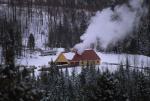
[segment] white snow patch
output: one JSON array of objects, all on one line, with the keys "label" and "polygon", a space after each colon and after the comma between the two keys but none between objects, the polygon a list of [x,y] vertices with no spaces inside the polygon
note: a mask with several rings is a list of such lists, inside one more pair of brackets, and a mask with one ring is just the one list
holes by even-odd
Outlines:
[{"label": "white snow patch", "polygon": [[33,57],[31,54],[31,57],[21,58],[23,59],[18,59],[17,64],[25,65],[30,66],[36,66],[37,67],[46,65],[47,67],[48,63],[48,62],[53,61],[57,58],[58,55],[53,56],[55,55],[51,56],[38,56],[41,54],[35,54]]},{"label": "white snow patch", "polygon": [[65,57],[69,60],[72,60],[75,54],[76,53],[70,52],[68,53],[63,53]]},{"label": "white snow patch", "polygon": [[60,53],[65,51],[65,49],[63,48],[57,48],[57,52]]},{"label": "white snow patch", "polygon": [[104,53],[97,52],[98,56],[101,58],[101,62],[104,63],[109,63],[120,64],[121,63],[126,64],[126,60],[128,59],[129,65],[132,66],[145,67],[149,67],[150,65],[150,57],[142,55],[138,55],[124,54],[118,54]]}]

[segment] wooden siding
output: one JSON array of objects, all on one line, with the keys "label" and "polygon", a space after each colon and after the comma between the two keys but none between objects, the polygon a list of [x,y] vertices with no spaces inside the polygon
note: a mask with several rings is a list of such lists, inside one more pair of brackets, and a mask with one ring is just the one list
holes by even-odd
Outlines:
[{"label": "wooden siding", "polygon": [[80,66],[93,65],[99,65],[100,64],[100,60],[88,60],[84,61],[80,61],[79,64]]},{"label": "wooden siding", "polygon": [[71,64],[73,65],[86,66],[88,65],[86,64],[91,65],[100,65],[101,61],[99,60],[84,60],[82,61],[72,61]]},{"label": "wooden siding", "polygon": [[70,63],[63,54],[62,52],[57,58],[55,62],[56,63],[65,63],[70,64]]}]

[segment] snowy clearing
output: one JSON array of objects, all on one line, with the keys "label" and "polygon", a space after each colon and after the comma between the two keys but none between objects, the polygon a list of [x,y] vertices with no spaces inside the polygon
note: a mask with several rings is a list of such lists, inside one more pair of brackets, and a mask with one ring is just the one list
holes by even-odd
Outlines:
[{"label": "snowy clearing", "polygon": [[[125,64],[127,59],[128,59],[129,63],[129,65],[133,66],[144,67],[149,67],[150,65],[150,57],[149,57],[142,55],[137,55],[125,54],[121,54],[105,53],[97,52],[98,55],[101,59],[101,65],[109,63],[116,64],[121,64],[119,63]],[[47,63],[51,61],[51,60],[55,61],[55,60],[61,52],[59,52],[55,55],[44,56],[40,56],[40,54],[41,53],[37,52],[33,54],[28,54],[27,57],[20,59],[17,60],[17,64],[20,65],[22,65],[33,66],[33,65],[37,67],[45,65],[47,66],[49,64]],[[72,53],[70,52],[66,54],[68,55],[67,56],[71,57]]]},{"label": "snowy clearing", "polygon": [[[150,65],[150,57],[145,56],[141,55],[122,54],[105,53],[97,52],[98,56],[101,58],[101,62],[100,66],[97,66],[95,67],[99,67],[101,71],[104,71],[108,69],[108,70],[113,72],[114,71],[118,69],[118,65],[112,65],[115,64],[119,64],[121,63],[125,65],[126,63],[127,58],[129,62],[130,67],[131,66],[142,67],[149,67]],[[57,54],[55,55],[44,56],[40,56],[40,54],[41,53],[37,52],[33,54],[28,54],[27,57],[21,59],[17,59],[17,65],[24,65],[28,67],[33,66],[37,67],[36,71],[35,69],[35,74],[36,76],[39,75],[40,72],[37,70],[41,69],[42,66],[48,66],[50,61],[55,61],[58,56],[63,50],[64,49],[57,49],[59,50]],[[76,73],[80,73],[81,71],[81,67],[79,66],[74,68],[72,67],[73,68],[68,68],[69,74],[71,74],[74,69],[76,71]],[[72,54],[70,51],[67,55],[68,56],[70,52],[70,55],[72,55]],[[64,68],[63,71],[65,70]]]}]

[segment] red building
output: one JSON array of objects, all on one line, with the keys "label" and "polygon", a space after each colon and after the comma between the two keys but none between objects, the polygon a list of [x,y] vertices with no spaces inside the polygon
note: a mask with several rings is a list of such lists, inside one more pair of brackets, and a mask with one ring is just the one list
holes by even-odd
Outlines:
[{"label": "red building", "polygon": [[78,65],[82,66],[83,65],[88,65],[86,64],[90,65],[92,64],[95,65],[99,65],[101,61],[100,57],[99,57],[95,51],[91,49],[87,49],[89,50],[85,50],[81,55],[77,53],[76,53],[71,61],[71,65]]}]

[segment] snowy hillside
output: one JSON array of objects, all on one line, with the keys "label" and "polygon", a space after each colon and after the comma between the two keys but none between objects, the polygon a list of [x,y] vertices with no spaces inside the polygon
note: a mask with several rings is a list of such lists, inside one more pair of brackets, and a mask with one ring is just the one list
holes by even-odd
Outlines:
[{"label": "snowy hillside", "polygon": [[[39,9],[35,7],[33,8],[31,12],[32,12],[32,15],[27,15],[32,17],[30,18],[29,19],[26,15],[28,12],[28,8],[26,7],[22,7],[24,8],[17,8],[16,11],[16,15],[18,15],[20,16],[17,16],[17,20],[20,21],[21,21],[22,27],[21,25],[22,29],[23,43],[25,45],[27,45],[28,38],[31,33],[34,35],[36,41],[35,43],[36,47],[41,48],[43,48],[46,43],[47,43],[48,37],[48,24],[49,26],[48,19],[48,15],[44,8],[43,9]],[[9,16],[13,16],[12,11],[13,13],[12,9],[9,8],[7,4],[0,4],[0,13],[1,13],[0,17],[3,18],[5,15],[5,13]],[[8,11],[6,10],[10,10],[10,13],[9,13],[3,11]],[[10,17],[9,19],[11,19]]]}]

